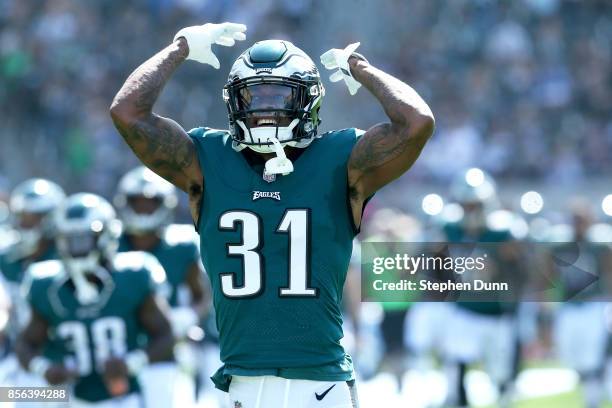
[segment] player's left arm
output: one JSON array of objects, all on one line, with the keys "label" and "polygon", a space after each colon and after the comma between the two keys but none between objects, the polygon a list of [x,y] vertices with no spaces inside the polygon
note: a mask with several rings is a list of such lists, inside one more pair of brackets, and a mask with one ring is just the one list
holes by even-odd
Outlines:
[{"label": "player's left arm", "polygon": [[138,312],[138,318],[148,337],[148,344],[146,350],[132,350],[126,357],[112,356],[106,360],[104,366],[104,380],[109,393],[114,396],[124,395],[128,390],[127,375],[136,375],[147,363],[162,361],[171,361],[173,357],[174,338],[167,315],[167,307],[162,299],[154,294],[149,294],[142,303]]},{"label": "player's left arm", "polygon": [[[414,89],[402,81],[384,72],[357,56],[351,56],[348,61],[352,76],[375,96],[389,118],[389,122],[378,124],[372,127],[358,140],[351,153],[348,164],[349,185],[352,203],[361,203],[382,187],[403,174],[413,165],[434,130],[435,123],[433,113],[427,104]],[[362,206],[358,206],[360,212]]]},{"label": "player's left arm", "polygon": [[192,263],[189,267],[185,278],[185,282],[187,285],[191,294],[192,306],[199,317],[205,316],[210,307],[210,291],[204,279],[204,274],[198,261]]},{"label": "player's left arm", "polygon": [[169,307],[162,298],[153,294],[149,294],[139,309],[139,321],[145,330],[149,340],[146,352],[149,362],[163,361],[167,361],[171,360],[173,356],[174,338],[168,316]]}]

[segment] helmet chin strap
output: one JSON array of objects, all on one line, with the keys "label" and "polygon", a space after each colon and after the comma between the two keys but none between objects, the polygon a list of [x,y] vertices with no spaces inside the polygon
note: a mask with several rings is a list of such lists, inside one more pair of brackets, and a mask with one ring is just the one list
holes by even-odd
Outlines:
[{"label": "helmet chin strap", "polygon": [[277,157],[272,158],[266,161],[265,166],[265,173],[270,175],[275,174],[289,175],[294,169],[292,162],[288,159],[280,142],[276,137],[272,137],[267,140],[273,143],[273,148],[275,153]]}]

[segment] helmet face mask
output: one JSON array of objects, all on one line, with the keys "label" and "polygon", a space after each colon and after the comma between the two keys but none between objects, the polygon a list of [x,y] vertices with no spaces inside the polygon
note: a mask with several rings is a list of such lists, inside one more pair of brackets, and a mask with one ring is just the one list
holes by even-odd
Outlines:
[{"label": "helmet face mask", "polygon": [[60,257],[77,291],[77,297],[81,303],[90,303],[96,300],[99,292],[94,285],[87,281],[86,274],[99,274],[102,266],[105,262],[111,261],[118,247],[118,239],[121,232],[121,226],[111,205],[101,197],[91,194],[82,194],[71,195],[55,213],[57,232],[55,240]]},{"label": "helmet face mask", "polygon": [[98,247],[99,234],[94,232],[80,232],[78,233],[64,234],[58,237],[62,253],[68,258],[85,258],[91,253],[97,251]]},{"label": "helmet face mask", "polygon": [[324,91],[317,68],[312,61],[303,51],[286,41],[269,40],[257,43],[243,53],[233,65],[228,81],[223,91],[223,97],[228,109],[231,136],[236,150],[240,150],[246,147],[261,153],[274,153],[273,142],[269,139],[276,138],[283,145],[304,148],[315,138],[320,121],[318,113]]},{"label": "helmet face mask", "polygon": [[151,197],[147,197],[143,195],[137,195],[127,195],[127,205],[135,214],[142,215],[149,215],[153,214],[159,210],[163,206],[164,202],[162,197],[158,196]]},{"label": "helmet face mask", "polygon": [[237,100],[237,108],[246,115],[245,122],[251,127],[259,126],[260,121],[271,118],[275,120],[281,119],[281,123],[277,125],[285,126],[289,124],[292,116],[295,116],[299,102],[296,96],[298,93],[298,87],[290,84],[278,83],[274,81],[259,81],[251,86],[247,86],[247,80],[240,86],[236,86]]},{"label": "helmet face mask", "polygon": [[102,198],[92,194],[77,194],[68,198],[63,206],[58,209],[55,215],[58,228],[56,242],[61,259],[69,266],[78,264],[82,266],[86,264],[90,269],[77,271],[82,272],[90,271],[102,261],[111,259],[115,253],[118,245],[118,240],[121,230],[121,226],[111,205]]}]

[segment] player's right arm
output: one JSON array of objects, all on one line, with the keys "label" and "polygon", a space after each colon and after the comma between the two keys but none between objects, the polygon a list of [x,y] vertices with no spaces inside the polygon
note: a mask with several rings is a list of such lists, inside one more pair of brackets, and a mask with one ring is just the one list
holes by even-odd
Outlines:
[{"label": "player's right arm", "polygon": [[62,364],[53,363],[41,356],[41,351],[48,338],[47,334],[48,330],[48,325],[44,318],[37,311],[33,309],[31,314],[31,318],[28,324],[19,335],[15,347],[16,354],[21,365],[26,369],[42,376],[52,385],[61,384],[66,382],[77,375],[75,371],[68,368]]},{"label": "player's right arm", "polygon": [[194,143],[182,127],[173,120],[158,115],[153,112],[153,107],[166,83],[180,64],[187,59],[210,65],[218,69],[220,63],[212,51],[212,44],[231,46],[238,40],[245,40],[246,25],[230,23],[221,23],[187,27],[178,32],[172,44],[162,50],[138,67],[128,78],[113,100],[110,111],[113,122],[129,146],[144,164],[159,175],[189,194],[192,214],[197,222],[197,212],[203,191],[203,178]]}]

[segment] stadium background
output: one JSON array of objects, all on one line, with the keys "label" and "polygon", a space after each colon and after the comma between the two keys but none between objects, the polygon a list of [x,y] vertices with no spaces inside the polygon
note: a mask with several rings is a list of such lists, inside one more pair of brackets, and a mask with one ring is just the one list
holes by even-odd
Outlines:
[{"label": "stadium background", "polygon": [[[269,38],[290,39],[315,59],[325,50],[361,40],[361,51],[372,63],[412,85],[432,107],[437,119],[436,133],[412,171],[376,196],[367,215],[386,207],[399,208],[422,220],[421,199],[430,192],[445,196],[452,177],[467,167],[480,167],[495,177],[505,206],[520,212],[520,195],[527,190],[541,191],[547,216],[558,223],[564,220],[569,200],[580,195],[590,200],[599,221],[611,222],[602,209],[602,198],[611,193],[612,147],[612,4],[605,0],[455,0],[381,1],[261,0],[256,2],[239,0],[134,0],[129,2],[60,0],[48,1],[0,0],[0,194],[5,196],[15,184],[29,177],[44,176],[59,183],[67,192],[90,191],[112,198],[118,178],[138,163],[112,125],[108,113],[109,102],[131,70],[170,41],[175,32],[184,26],[225,20],[247,24],[247,43]],[[217,47],[221,70],[186,62],[167,84],[155,111],[173,118],[187,128],[201,125],[226,128],[226,111],[220,95],[230,63],[246,45],[240,43],[232,48]],[[355,97],[324,79],[327,91],[322,110],[322,131],[353,126],[364,128],[386,119],[373,98],[363,89]],[[183,204],[176,221],[189,223],[187,207]]]}]

